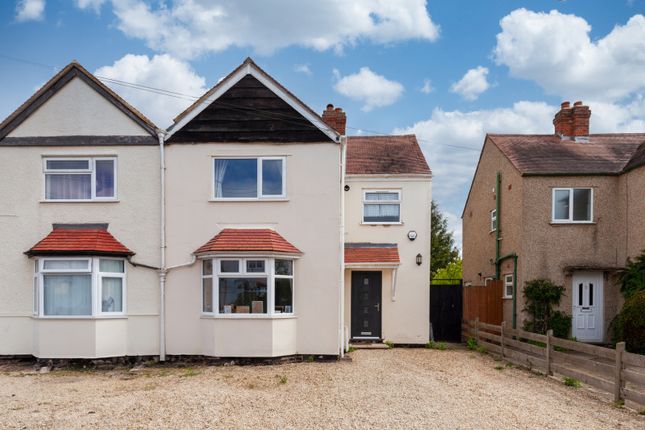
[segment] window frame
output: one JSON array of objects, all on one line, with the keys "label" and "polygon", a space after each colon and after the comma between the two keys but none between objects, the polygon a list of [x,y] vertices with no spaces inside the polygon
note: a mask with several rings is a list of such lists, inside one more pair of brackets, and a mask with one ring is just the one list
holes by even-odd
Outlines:
[{"label": "window frame", "polygon": [[[296,294],[295,267],[296,258],[289,256],[246,255],[242,256],[217,256],[200,259],[200,310],[202,317],[244,319],[288,318],[296,316],[295,305]],[[220,312],[219,299],[219,282],[220,278],[226,279],[237,278],[267,279],[267,313],[228,313]],[[292,311],[288,313],[275,313],[275,279],[286,278],[292,279]],[[275,275],[275,260],[288,260],[292,262],[292,275]],[[211,279],[212,312],[204,312],[204,279]],[[221,272],[221,260],[238,260],[240,271],[236,272]],[[246,262],[249,261],[265,260],[265,272],[248,272]],[[204,260],[211,260],[212,270],[210,275],[204,275]]]},{"label": "window frame", "polygon": [[[509,299],[513,298],[513,285],[514,275],[512,274],[504,274],[503,277],[503,294],[502,298],[505,299]],[[508,294],[508,292],[507,287],[511,286],[511,294]]]},{"label": "window frame", "polygon": [[[398,188],[394,189],[362,189],[362,196],[361,219],[361,224],[368,225],[402,225],[402,189]],[[365,205],[393,205],[395,204],[399,206],[399,221],[365,221]],[[367,194],[371,193],[397,193],[398,198],[395,200],[367,200]]]},{"label": "window frame", "polygon": [[[127,265],[125,259],[116,257],[78,257],[74,256],[66,257],[52,257],[45,256],[39,257],[35,260],[34,288],[33,307],[32,312],[34,317],[45,319],[95,319],[108,317],[123,317],[127,316]],[[91,275],[91,314],[87,315],[46,315],[44,312],[44,277],[48,274],[56,275],[69,274],[73,275],[85,273]],[[104,277],[113,278],[117,277],[122,279],[122,310],[118,312],[102,312],[102,280]],[[44,269],[44,262],[54,260],[72,260],[76,261],[83,260],[89,261],[87,269]],[[100,272],[100,260],[116,260],[123,261],[123,272]]]},{"label": "window frame", "polygon": [[491,233],[497,231],[498,224],[497,221],[497,213],[496,209],[494,209],[490,211],[490,231]]},{"label": "window frame", "polygon": [[[43,169],[42,171],[43,177],[43,201],[48,202],[97,202],[114,201],[118,200],[118,157],[114,156],[83,156],[79,157],[63,156],[42,156]],[[47,175],[86,175],[90,174],[90,199],[52,199],[47,197]],[[104,197],[96,196],[96,161],[113,161],[113,169],[114,195],[110,197]],[[84,160],[88,161],[88,169],[51,169],[47,168],[47,162],[52,160],[59,161],[79,161]]]},{"label": "window frame", "polygon": [[[213,156],[211,170],[211,201],[219,202],[242,201],[260,201],[283,200],[287,199],[287,156]],[[250,159],[256,160],[256,197],[217,197],[216,193],[215,172],[217,160],[248,160]],[[262,172],[263,161],[278,160],[282,162],[282,190],[281,194],[270,194],[264,195],[262,192],[263,181]]]},{"label": "window frame", "polygon": [[[551,223],[554,224],[594,224],[594,187],[558,187],[552,189],[552,200]],[[590,190],[590,220],[573,220],[574,206],[574,190]],[[555,213],[556,208],[555,203],[555,197],[558,191],[569,191],[569,211],[567,219],[555,219]]]}]

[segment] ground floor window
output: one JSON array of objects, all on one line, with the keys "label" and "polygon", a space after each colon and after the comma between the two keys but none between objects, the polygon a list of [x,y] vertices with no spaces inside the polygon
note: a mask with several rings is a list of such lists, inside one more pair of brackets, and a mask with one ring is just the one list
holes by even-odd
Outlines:
[{"label": "ground floor window", "polygon": [[513,296],[513,275],[511,274],[505,274],[504,277],[503,298],[512,298]]},{"label": "ground floor window", "polygon": [[34,314],[47,317],[113,315],[125,314],[125,263],[123,259],[94,258],[70,258],[39,258],[35,264],[34,289]]},{"label": "ground floor window", "polygon": [[252,257],[254,258],[224,258],[206,259],[202,261],[202,312],[208,314],[292,314],[294,310],[294,261],[290,259]]}]

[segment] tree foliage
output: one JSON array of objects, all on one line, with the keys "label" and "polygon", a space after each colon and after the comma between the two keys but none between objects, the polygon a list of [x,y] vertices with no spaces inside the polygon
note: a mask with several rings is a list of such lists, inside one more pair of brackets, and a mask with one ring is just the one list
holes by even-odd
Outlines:
[{"label": "tree foliage", "polygon": [[431,270],[432,278],[436,278],[436,273],[441,269],[447,268],[449,264],[459,260],[459,250],[456,248],[452,232],[448,231],[448,226],[447,219],[440,211],[435,201],[432,201],[431,210]]},{"label": "tree foliage", "polygon": [[614,342],[625,341],[627,350],[633,353],[645,354],[645,290],[632,294],[625,302],[621,311],[612,322],[611,327]]},{"label": "tree foliage", "polygon": [[625,299],[629,299],[635,294],[640,291],[645,291],[645,250],[641,255],[637,256],[634,260],[628,259],[626,269],[620,273],[621,291]]},{"label": "tree foliage", "polygon": [[433,276],[433,284],[449,284],[453,283],[449,280],[458,280],[462,279],[462,262],[461,258],[457,257],[456,261],[449,263],[447,267],[439,269]]},{"label": "tree foliage", "polygon": [[571,323],[571,316],[559,311],[554,311],[553,307],[559,305],[565,290],[563,286],[555,284],[549,280],[543,279],[538,279],[526,282],[525,287],[523,291],[526,305],[524,310],[529,316],[524,325],[524,330],[542,334],[546,334],[547,330],[553,329],[555,337],[568,338]]}]

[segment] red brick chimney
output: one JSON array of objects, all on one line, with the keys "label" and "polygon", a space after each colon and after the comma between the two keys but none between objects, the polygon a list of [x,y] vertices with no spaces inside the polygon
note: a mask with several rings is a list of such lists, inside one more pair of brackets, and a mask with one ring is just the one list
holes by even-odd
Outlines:
[{"label": "red brick chimney", "polygon": [[566,101],[561,104],[561,109],[555,116],[553,122],[555,130],[555,134],[560,136],[564,140],[585,140],[589,135],[589,123],[591,112],[588,106],[586,106],[580,101],[575,102],[572,108],[570,102]]},{"label": "red brick chimney", "polygon": [[325,111],[323,112],[322,117],[323,121],[329,126],[338,132],[339,134],[344,135],[346,134],[346,115],[341,108],[334,108],[333,104],[328,104]]}]

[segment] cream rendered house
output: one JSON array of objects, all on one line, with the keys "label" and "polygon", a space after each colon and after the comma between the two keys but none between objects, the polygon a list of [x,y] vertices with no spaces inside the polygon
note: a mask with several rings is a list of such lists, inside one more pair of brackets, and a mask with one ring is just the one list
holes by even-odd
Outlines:
[{"label": "cream rendered house", "polygon": [[[151,355],[200,355],[220,357],[273,357],[303,354],[341,356],[351,339],[388,340],[402,345],[428,342],[428,280],[430,221],[430,171],[414,137],[345,138],[345,113],[330,106],[320,117],[249,59],[178,116],[169,130],[159,130],[75,62],[69,65],[0,125],[1,196],[0,235],[4,241],[0,271],[0,355],[26,354],[44,358],[86,358]],[[351,166],[370,164],[361,158],[364,147],[391,163],[376,163],[374,172],[353,172]],[[370,289],[365,304],[351,298],[355,276],[366,276]],[[365,335],[358,331],[358,312],[365,314],[376,329]]]}]

